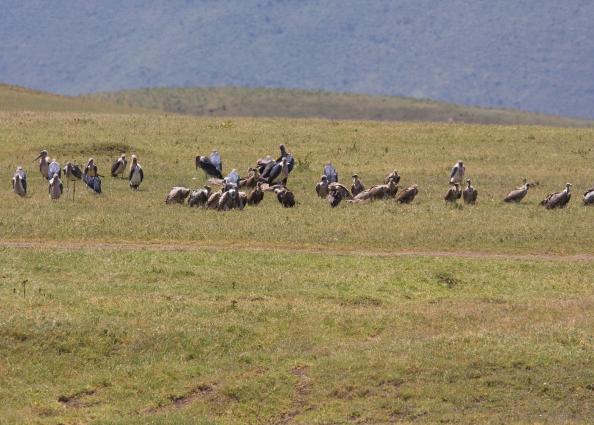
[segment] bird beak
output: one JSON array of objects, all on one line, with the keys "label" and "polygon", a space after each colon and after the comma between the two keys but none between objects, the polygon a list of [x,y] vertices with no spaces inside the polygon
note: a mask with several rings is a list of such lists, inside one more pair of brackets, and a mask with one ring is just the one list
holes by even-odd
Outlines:
[{"label": "bird beak", "polygon": [[41,159],[42,154],[40,154],[31,162],[33,162],[39,159],[40,157]]}]

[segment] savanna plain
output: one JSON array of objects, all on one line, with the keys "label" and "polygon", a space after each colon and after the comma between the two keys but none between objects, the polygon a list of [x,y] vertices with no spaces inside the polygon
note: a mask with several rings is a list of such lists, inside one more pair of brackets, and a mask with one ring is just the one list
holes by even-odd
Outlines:
[{"label": "savanna plain", "polygon": [[[472,423],[594,423],[594,209],[581,205],[581,192],[594,183],[592,128],[404,123],[285,119],[200,118],[154,113],[15,112],[0,112],[0,295],[0,423],[79,424],[201,423],[205,424]],[[299,203],[286,210],[268,193],[260,206],[226,213],[164,204],[165,196],[172,186],[198,187],[205,183],[204,173],[194,171],[194,156],[219,149],[226,172],[235,167],[241,173],[267,153],[275,157],[282,142],[298,161],[288,181]],[[325,161],[332,161],[344,182],[356,171],[368,187],[396,168],[402,176],[401,187],[417,183],[421,193],[410,206],[388,201],[332,208],[313,191]],[[49,200],[46,184],[32,160],[44,148],[63,165],[68,159],[83,163],[92,155],[103,175],[103,194],[95,196],[79,183],[57,202]],[[480,193],[475,206],[444,205],[449,169],[459,158],[465,161],[467,174]],[[131,192],[125,179],[109,177],[109,166],[120,153],[137,154],[146,176],[139,192]],[[573,183],[574,195],[567,209],[547,211],[537,204],[547,193],[563,189],[565,182]],[[537,183],[520,205],[508,205],[500,200],[525,177]],[[28,170],[29,195],[22,199],[11,193],[10,180],[17,164]]]}]

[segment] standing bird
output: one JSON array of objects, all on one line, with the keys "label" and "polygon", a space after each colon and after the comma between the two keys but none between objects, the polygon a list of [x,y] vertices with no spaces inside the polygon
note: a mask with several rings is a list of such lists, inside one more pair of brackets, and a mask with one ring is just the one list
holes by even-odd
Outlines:
[{"label": "standing bird", "polygon": [[590,205],[594,204],[594,187],[590,187],[583,195],[583,201],[585,205]]},{"label": "standing bird", "polygon": [[566,186],[563,191],[549,194],[540,204],[547,209],[562,208],[566,207],[569,202],[571,198],[571,184],[566,182]]},{"label": "standing bird", "polygon": [[226,182],[230,184],[232,184],[238,187],[240,182],[240,177],[236,169],[232,169],[232,170],[229,174],[225,179]]},{"label": "standing bird", "polygon": [[256,186],[252,192],[247,196],[247,200],[246,201],[248,205],[257,205],[263,200],[264,194],[264,193],[261,187],[261,182],[258,182]]},{"label": "standing bird", "polygon": [[132,161],[130,166],[129,179],[129,185],[133,191],[137,191],[144,178],[144,174],[142,168],[138,162],[136,155],[132,155]]},{"label": "standing bird", "polygon": [[196,156],[195,162],[196,170],[199,168],[205,172],[206,178],[207,180],[209,176],[211,176],[219,179],[223,179],[223,176],[221,172],[211,161],[208,157],[204,156]]},{"label": "standing bird", "polygon": [[524,177],[522,186],[513,190],[505,197],[503,201],[509,203],[513,202],[518,203],[523,200],[523,198],[527,195],[528,191],[532,184],[527,183],[527,179]]},{"label": "standing bird", "polygon": [[384,184],[388,184],[391,180],[392,181],[396,184],[398,184],[401,178],[397,170],[395,168],[393,171],[386,176],[384,180]]},{"label": "standing bird", "polygon": [[168,194],[165,201],[166,204],[184,204],[185,200],[190,194],[191,190],[189,188],[181,187],[173,187]]},{"label": "standing bird", "polygon": [[39,166],[40,172],[44,178],[48,180],[50,179],[49,170],[49,158],[48,151],[46,150],[42,150],[38,156],[33,161],[33,162],[39,159]]},{"label": "standing bird", "polygon": [[360,193],[366,190],[364,185],[357,174],[353,174],[355,175],[352,175],[353,183],[351,187],[351,192],[353,196],[355,196]]},{"label": "standing bird", "polygon": [[220,173],[222,174],[223,171],[222,166],[222,160],[220,155],[218,151],[217,150],[213,150],[210,155],[209,158],[211,162]]},{"label": "standing bird", "polygon": [[62,171],[60,165],[57,161],[56,159],[52,159],[48,167],[48,174],[49,176],[53,176],[54,174],[58,174],[58,175],[61,179],[62,173]]},{"label": "standing bird", "polygon": [[123,152],[116,161],[113,162],[111,169],[111,176],[113,177],[117,177],[118,175],[123,177],[127,164],[126,156]]},{"label": "standing bird", "polygon": [[248,167],[248,173],[246,178],[240,178],[238,187],[255,188],[258,181],[259,175],[258,170],[255,168],[250,167],[249,169]]},{"label": "standing bird", "polygon": [[89,158],[89,159],[83,173],[84,174],[90,177],[97,177],[98,175],[98,169],[95,163],[93,158]]},{"label": "standing bird", "polygon": [[323,174],[326,176],[328,183],[334,183],[338,182],[338,174],[335,167],[333,166],[331,162],[328,162],[324,167]]},{"label": "standing bird", "polygon": [[477,199],[478,193],[478,191],[472,186],[471,185],[471,180],[467,178],[466,183],[467,181],[467,186],[464,190],[462,194],[463,199],[465,204],[475,204]]},{"label": "standing bird", "polygon": [[318,196],[322,198],[326,198],[327,195],[328,197],[329,189],[329,184],[328,179],[326,175],[322,175],[320,180],[316,185],[315,189]]},{"label": "standing bird", "polygon": [[328,194],[326,199],[330,205],[331,208],[334,208],[340,204],[344,197],[344,192],[340,190],[338,186],[331,186],[331,187]]},{"label": "standing bird", "polygon": [[276,160],[278,161],[275,162],[280,163],[283,158],[286,158],[288,167],[288,172],[289,174],[292,170],[294,166],[294,159],[293,155],[286,150],[286,146],[284,144],[280,144],[279,146],[280,152],[280,157]]},{"label": "standing bird", "polygon": [[293,192],[282,186],[277,188],[273,191],[275,192],[277,196],[277,200],[286,208],[290,208],[294,206],[295,204],[295,198]]},{"label": "standing bird", "polygon": [[211,193],[211,188],[206,184],[203,188],[193,191],[190,195],[188,201],[188,207],[194,207],[205,206]]},{"label": "standing bird", "polygon": [[460,159],[453,167],[451,171],[450,178],[450,183],[461,183],[464,177],[465,172],[465,168],[462,161]]},{"label": "standing bird", "polygon": [[443,199],[447,202],[455,203],[457,200],[461,198],[462,192],[459,187],[459,183],[453,183]]},{"label": "standing bird", "polygon": [[18,166],[13,176],[12,182],[13,190],[16,194],[22,197],[26,196],[27,188],[27,177],[25,172],[21,166]]},{"label": "standing bird", "polygon": [[55,200],[59,199],[63,192],[63,185],[58,173],[54,173],[53,177],[49,180],[48,191],[51,199]]},{"label": "standing bird", "polygon": [[414,184],[413,185],[409,187],[403,191],[397,196],[396,201],[400,203],[404,203],[407,204],[412,202],[418,193],[418,185]]},{"label": "standing bird", "polygon": [[66,165],[63,169],[63,174],[66,180],[67,184],[67,194],[69,191],[69,185],[72,180],[73,183],[73,200],[75,195],[76,183],[77,180],[81,180],[82,176],[82,172],[79,166],[68,161]]}]

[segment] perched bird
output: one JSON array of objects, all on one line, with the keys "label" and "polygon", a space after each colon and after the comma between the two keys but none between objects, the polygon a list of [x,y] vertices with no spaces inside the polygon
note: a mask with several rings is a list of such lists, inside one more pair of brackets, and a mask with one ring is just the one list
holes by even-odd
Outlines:
[{"label": "perched bird", "polygon": [[256,186],[252,191],[247,197],[246,201],[248,205],[257,205],[263,200],[264,194],[264,193],[261,187],[261,182],[258,182]]},{"label": "perched bird", "polygon": [[54,173],[53,177],[49,180],[48,191],[51,199],[55,200],[59,199],[63,192],[63,185],[58,173]]},{"label": "perched bird", "polygon": [[594,204],[594,187],[590,187],[583,195],[583,201],[585,205],[590,205]]},{"label": "perched bird", "polygon": [[462,192],[459,187],[459,183],[453,183],[450,188],[447,192],[444,198],[445,201],[448,202],[454,203],[459,199],[461,198]]},{"label": "perched bird", "polygon": [[132,155],[132,161],[130,166],[129,179],[129,185],[133,191],[137,191],[139,186],[142,182],[144,177],[143,169],[138,162],[136,155]]},{"label": "perched bird", "polygon": [[398,184],[401,178],[397,170],[395,168],[393,171],[386,176],[384,180],[384,184],[388,184],[391,180],[392,181],[396,184]]},{"label": "perched bird", "polygon": [[116,161],[113,162],[111,169],[111,175],[112,177],[116,177],[119,175],[123,177],[128,161],[126,160],[126,156],[123,152]]},{"label": "perched bird", "polygon": [[60,179],[62,175],[62,171],[60,165],[57,161],[56,159],[52,159],[48,166],[48,175],[52,176],[57,173]]},{"label": "perched bird", "polygon": [[364,185],[357,174],[353,174],[355,175],[352,175],[353,182],[351,188],[351,192],[353,196],[355,196],[364,191],[365,191],[365,187]]},{"label": "perched bird", "polygon": [[475,204],[477,199],[478,193],[478,192],[471,184],[471,180],[467,178],[466,183],[467,181],[467,186],[463,191],[462,196],[465,204]]},{"label": "perched bird", "polygon": [[222,160],[220,155],[218,151],[217,150],[213,150],[210,155],[209,157],[210,161],[221,174],[222,174],[223,170],[222,165]]},{"label": "perched bird", "polygon": [[188,203],[189,207],[194,207],[205,206],[211,193],[211,189],[210,186],[206,185],[202,188],[194,191],[193,190],[188,199]]},{"label": "perched bird", "polygon": [[168,194],[165,201],[166,204],[184,204],[185,200],[190,194],[191,190],[185,187],[173,187]]},{"label": "perched bird", "polygon": [[335,167],[333,166],[331,162],[328,162],[324,167],[323,173],[326,177],[328,182],[330,183],[334,183],[338,182],[338,174]]},{"label": "perched bird", "polygon": [[569,202],[571,198],[571,184],[566,182],[566,186],[563,191],[549,194],[540,204],[547,209],[562,208],[566,207]]},{"label": "perched bird", "polygon": [[504,202],[510,203],[511,202],[520,203],[518,202],[522,201],[527,194],[531,184],[527,183],[527,179],[525,177],[523,180],[523,185],[515,189],[508,193],[508,195],[504,198]]},{"label": "perched bird", "polygon": [[418,185],[414,184],[413,185],[407,188],[398,195],[396,199],[397,202],[402,203],[408,204],[408,203],[412,202],[418,193]]},{"label": "perched bird", "polygon": [[324,198],[328,196],[329,190],[329,184],[328,179],[326,175],[321,175],[321,180],[317,183],[315,188],[316,192],[319,197]]},{"label": "perched bird", "polygon": [[220,170],[212,162],[208,157],[204,156],[196,156],[195,163],[196,169],[200,168],[205,172],[207,180],[209,176],[215,177],[223,180],[223,176]]},{"label": "perched bird", "polygon": [[286,208],[290,208],[294,206],[295,204],[295,198],[293,192],[288,189],[285,187],[281,187],[274,190],[277,196],[278,201]]},{"label": "perched bird", "polygon": [[49,174],[49,162],[50,164],[48,152],[47,150],[42,150],[38,156],[32,161],[35,161],[39,159],[39,168],[42,175],[42,176],[48,180],[51,178]]},{"label": "perched bird", "polygon": [[453,167],[450,174],[450,183],[461,183],[464,177],[465,172],[465,168],[463,164],[463,161],[460,160],[456,162],[456,163]]},{"label": "perched bird", "polygon": [[18,166],[13,176],[12,181],[13,192],[22,197],[26,196],[27,188],[27,178],[26,174],[24,170],[21,166]]},{"label": "perched bird", "polygon": [[93,158],[89,158],[89,159],[83,173],[84,174],[90,177],[97,177],[98,175],[98,169],[96,164],[95,163]]}]

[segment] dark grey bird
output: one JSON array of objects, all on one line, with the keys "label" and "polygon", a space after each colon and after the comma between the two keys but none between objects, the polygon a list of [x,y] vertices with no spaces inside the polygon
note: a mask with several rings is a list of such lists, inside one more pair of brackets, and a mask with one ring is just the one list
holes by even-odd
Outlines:
[{"label": "dark grey bird", "polygon": [[465,167],[463,163],[464,162],[460,160],[456,162],[456,163],[452,168],[450,175],[450,183],[461,183],[464,177],[465,173]]},{"label": "dark grey bird", "polygon": [[293,192],[288,189],[285,187],[279,187],[274,190],[277,196],[277,200],[286,208],[290,208],[295,206],[295,198]]},{"label": "dark grey bird", "polygon": [[63,174],[66,181],[67,193],[69,193],[70,182],[74,183],[73,184],[73,200],[76,192],[76,181],[81,180],[83,175],[81,168],[77,165],[68,160],[66,165],[63,169]]},{"label": "dark grey bird", "polygon": [[60,198],[63,192],[63,185],[58,173],[54,173],[53,177],[49,180],[48,189],[49,194],[51,199],[56,200]]},{"label": "dark grey bird", "polygon": [[27,190],[27,178],[26,174],[24,170],[21,166],[18,166],[14,174],[12,179],[12,183],[13,191],[18,195],[22,197],[26,196]]},{"label": "dark grey bird", "polygon": [[111,176],[114,177],[120,176],[124,177],[124,173],[128,162],[126,159],[126,156],[123,152],[118,159],[112,163],[111,170]]},{"label": "dark grey bird", "polygon": [[132,155],[132,162],[130,166],[129,179],[129,185],[133,191],[137,191],[144,178],[144,173],[142,168],[138,162],[136,155]]},{"label": "dark grey bird", "polygon": [[324,198],[328,196],[329,190],[329,183],[326,175],[321,175],[321,180],[317,183],[315,188],[316,192],[319,197]]},{"label": "dark grey bird", "polygon": [[340,190],[335,186],[333,186],[329,191],[329,192],[326,198],[331,208],[334,208],[338,206],[344,198],[344,192]]},{"label": "dark grey bird", "polygon": [[47,150],[42,150],[38,156],[33,160],[33,162],[39,159],[39,166],[40,172],[44,178],[48,180],[51,178],[49,174],[49,162],[50,164],[48,152]]},{"label": "dark grey bird", "polygon": [[360,193],[365,191],[365,187],[363,183],[360,179],[357,173],[352,175],[353,182],[351,188],[351,192],[353,196],[356,196]]},{"label": "dark grey bird", "polygon": [[209,157],[203,156],[196,156],[195,163],[196,169],[200,168],[204,171],[207,179],[210,176],[220,179],[223,179],[224,177],[221,172],[212,162]]},{"label": "dark grey bird", "polygon": [[95,163],[93,158],[89,158],[89,159],[83,173],[84,174],[90,177],[97,177],[98,175],[98,169],[96,164]]},{"label": "dark grey bird", "polygon": [[338,182],[338,174],[335,167],[333,166],[331,162],[328,162],[324,167],[323,173],[326,177],[328,182],[330,183],[334,183]]},{"label": "dark grey bird", "polygon": [[569,202],[571,198],[571,184],[566,182],[566,186],[564,190],[559,192],[549,194],[540,204],[541,205],[548,209],[562,208],[566,207]]},{"label": "dark grey bird", "polygon": [[165,201],[166,204],[183,204],[188,196],[190,195],[191,189],[184,187],[173,187],[168,194]]},{"label": "dark grey bird", "polygon": [[461,198],[462,192],[460,188],[458,183],[453,183],[450,188],[447,192],[444,198],[445,201],[448,202],[454,203],[459,199]]},{"label": "dark grey bird", "polygon": [[392,181],[396,184],[398,184],[401,178],[401,177],[396,169],[395,169],[387,175],[384,180],[384,184],[388,184],[391,180]]},{"label": "dark grey bird", "polygon": [[594,187],[591,187],[584,192],[583,197],[583,201],[585,205],[590,205],[594,204]]},{"label": "dark grey bird", "polygon": [[205,206],[211,193],[211,188],[207,184],[201,188],[192,192],[188,199],[188,207],[196,207]]},{"label": "dark grey bird", "polygon": [[407,204],[412,202],[417,195],[418,193],[418,185],[414,184],[401,192],[400,193],[396,199],[397,202]]},{"label": "dark grey bird", "polygon": [[469,204],[475,204],[478,196],[478,192],[471,184],[471,180],[467,178],[466,183],[467,181],[467,187],[464,189],[462,193],[462,197],[464,201],[464,203]]}]

